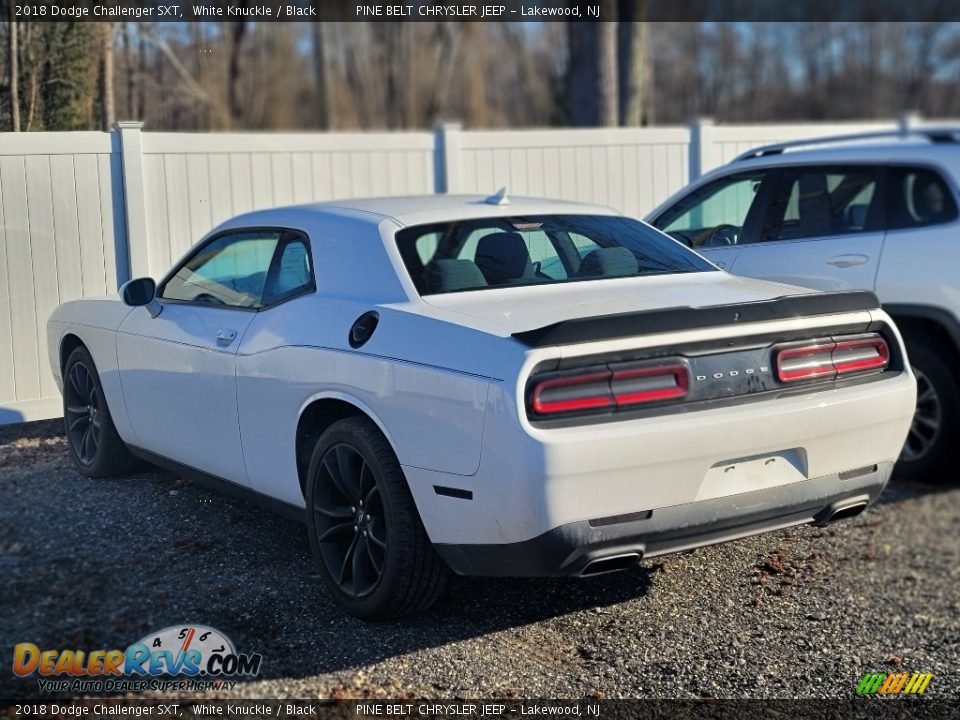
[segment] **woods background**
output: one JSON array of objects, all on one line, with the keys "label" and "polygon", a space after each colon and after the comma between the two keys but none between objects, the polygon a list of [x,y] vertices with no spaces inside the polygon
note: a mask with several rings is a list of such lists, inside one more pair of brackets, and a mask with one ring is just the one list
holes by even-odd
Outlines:
[{"label": "woods background", "polygon": [[960,115],[960,23],[680,23],[643,21],[644,2],[604,0],[619,21],[598,23],[327,22],[323,23],[204,22],[200,23],[16,23],[9,17],[0,29],[3,46],[0,130],[63,130],[108,128],[115,119],[141,119],[152,130],[307,129],[375,129],[428,128],[447,120],[458,120],[468,128],[669,124],[709,115],[719,122],[866,119],[915,110],[929,117]]}]

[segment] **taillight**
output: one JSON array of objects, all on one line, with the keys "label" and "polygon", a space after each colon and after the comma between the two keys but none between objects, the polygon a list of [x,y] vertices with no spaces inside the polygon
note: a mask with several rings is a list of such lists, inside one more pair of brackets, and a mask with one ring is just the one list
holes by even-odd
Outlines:
[{"label": "taillight", "polygon": [[886,368],[890,360],[888,344],[879,334],[848,339],[838,338],[812,341],[808,344],[779,350],[776,355],[776,364],[777,376],[781,382],[793,382],[821,378],[831,378],[869,371],[882,370]]},{"label": "taillight", "polygon": [[681,362],[654,366],[595,370],[586,370],[580,374],[573,374],[541,380],[534,385],[531,395],[531,405],[534,412],[540,415],[546,415],[587,410],[610,409],[668,400],[677,400],[686,396],[689,389],[689,376],[686,366]]},{"label": "taillight", "polygon": [[552,379],[541,382],[535,386],[532,396],[532,404],[534,411],[540,414],[547,414],[606,407],[612,407],[614,402],[609,383],[612,372],[600,372]]}]

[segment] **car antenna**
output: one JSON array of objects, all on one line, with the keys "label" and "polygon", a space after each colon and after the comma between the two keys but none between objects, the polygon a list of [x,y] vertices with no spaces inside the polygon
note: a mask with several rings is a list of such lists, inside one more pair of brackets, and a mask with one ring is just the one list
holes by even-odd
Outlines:
[{"label": "car antenna", "polygon": [[495,194],[488,197],[484,200],[485,203],[498,206],[510,205],[510,201],[506,195],[506,187],[501,187]]}]

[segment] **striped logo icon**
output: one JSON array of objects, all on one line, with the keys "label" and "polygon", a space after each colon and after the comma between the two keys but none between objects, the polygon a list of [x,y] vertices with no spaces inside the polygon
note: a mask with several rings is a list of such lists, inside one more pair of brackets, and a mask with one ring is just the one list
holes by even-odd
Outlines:
[{"label": "striped logo icon", "polygon": [[858,695],[886,695],[913,694],[923,694],[932,679],[933,675],[929,673],[905,673],[888,674],[882,673],[868,673],[864,676],[856,690]]}]

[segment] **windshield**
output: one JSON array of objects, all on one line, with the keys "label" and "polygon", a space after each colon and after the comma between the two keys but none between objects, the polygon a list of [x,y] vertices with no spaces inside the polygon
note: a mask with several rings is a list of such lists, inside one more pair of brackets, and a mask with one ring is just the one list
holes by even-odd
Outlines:
[{"label": "windshield", "polygon": [[623,277],[711,271],[716,269],[699,256],[638,221],[620,216],[566,215],[541,215],[520,217],[465,220],[406,228],[397,233],[398,248],[411,278],[420,294],[425,295],[503,287],[586,281]]}]

